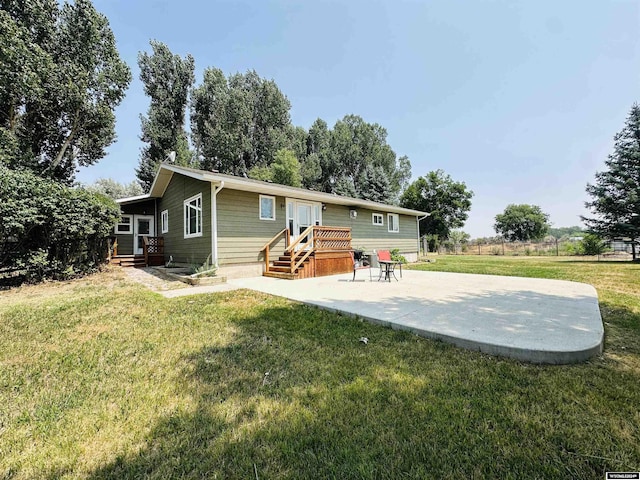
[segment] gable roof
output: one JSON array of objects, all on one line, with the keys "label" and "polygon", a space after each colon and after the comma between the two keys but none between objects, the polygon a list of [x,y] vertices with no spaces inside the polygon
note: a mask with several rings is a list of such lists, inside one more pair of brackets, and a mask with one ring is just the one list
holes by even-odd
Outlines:
[{"label": "gable roof", "polygon": [[371,201],[310,190],[251,179],[201,170],[170,164],[162,163],[152,185],[148,197],[153,198],[162,197],[172,177],[175,173],[199,180],[212,183],[225,188],[286,197],[347,206],[352,207],[358,207],[394,213],[416,216],[428,216],[430,213]]}]

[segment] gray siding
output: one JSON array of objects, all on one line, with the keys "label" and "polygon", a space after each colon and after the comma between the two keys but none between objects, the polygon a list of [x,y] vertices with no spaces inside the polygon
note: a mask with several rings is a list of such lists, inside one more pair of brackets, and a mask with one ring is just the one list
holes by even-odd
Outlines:
[{"label": "gray siding", "polygon": [[[175,262],[202,264],[211,252],[211,184],[174,173],[162,199],[158,200],[157,228],[158,234],[164,237],[165,260],[168,261],[170,254]],[[202,194],[203,235],[200,237],[184,238],[184,200],[200,193]],[[168,221],[169,231],[161,234],[160,215],[163,210],[168,210],[169,217]]]},{"label": "gray siding", "polygon": [[[275,207],[276,217],[275,221],[269,220],[260,220],[259,215],[259,194],[223,188],[217,196],[218,214],[218,249],[220,265],[264,261],[264,257],[259,250],[280,231],[285,228],[286,218],[286,212],[284,207],[285,199],[281,197],[276,197]],[[284,239],[280,239],[271,246],[272,256],[281,254],[285,247]]]},{"label": "gray siding", "polygon": [[[351,227],[353,248],[364,247],[366,251],[399,249],[401,253],[414,253],[418,251],[417,229],[416,216],[399,215],[399,233],[388,232],[387,212],[382,210],[370,210],[358,207],[351,207],[336,205],[327,205],[326,211],[323,212],[323,225],[330,226],[342,226]],[[383,213],[383,226],[372,224],[372,213]],[[357,210],[357,219],[350,219],[350,209]]]}]

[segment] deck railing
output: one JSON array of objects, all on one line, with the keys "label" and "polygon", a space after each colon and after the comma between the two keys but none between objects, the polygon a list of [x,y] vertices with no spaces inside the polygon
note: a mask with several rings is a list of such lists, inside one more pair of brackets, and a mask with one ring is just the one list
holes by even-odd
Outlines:
[{"label": "deck railing", "polygon": [[315,226],[310,226],[299,235],[297,240],[284,250],[290,255],[290,268],[289,273],[293,274],[302,264],[307,259],[317,251],[347,251],[351,250],[351,229],[347,227]]},{"label": "deck railing", "polygon": [[143,236],[143,252],[146,266],[150,265],[149,259],[151,258],[157,260],[152,262],[152,263],[156,264],[159,260],[161,265],[164,261],[164,237],[159,237]]}]

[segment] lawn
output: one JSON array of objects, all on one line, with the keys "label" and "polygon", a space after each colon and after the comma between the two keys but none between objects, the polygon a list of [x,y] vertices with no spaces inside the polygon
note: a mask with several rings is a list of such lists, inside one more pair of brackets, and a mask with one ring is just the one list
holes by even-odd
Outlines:
[{"label": "lawn", "polygon": [[[168,300],[129,280],[117,268],[82,280],[29,287],[0,293],[0,479],[49,478],[220,478],[262,479],[285,478],[452,478],[603,479],[605,471],[640,471],[640,290],[638,283],[640,266],[632,264],[558,261],[545,258],[440,257],[437,262],[416,268],[557,278],[590,282],[598,289],[607,336],[604,355],[585,364],[566,366],[538,366],[480,354],[246,290]],[[363,336],[370,338],[367,346],[358,340]]]}]

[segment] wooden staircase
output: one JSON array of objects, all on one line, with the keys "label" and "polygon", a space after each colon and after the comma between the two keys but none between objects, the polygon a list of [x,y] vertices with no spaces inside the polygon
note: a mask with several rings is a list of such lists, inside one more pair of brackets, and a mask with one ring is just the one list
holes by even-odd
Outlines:
[{"label": "wooden staircase", "polygon": [[283,256],[279,256],[277,260],[270,261],[269,268],[264,272],[264,276],[283,279],[298,279],[314,277],[315,276],[314,267],[315,263],[313,254],[303,261],[303,263],[291,273],[291,268],[292,260],[290,252],[285,252]]},{"label": "wooden staircase", "polygon": [[[261,251],[264,255],[265,267],[263,276],[285,279],[299,279],[348,272],[352,271],[353,264],[349,253],[351,249],[351,229],[347,227],[309,226],[292,244],[289,230],[285,228],[264,245]],[[271,247],[275,242],[280,242],[283,237],[285,244],[284,252],[275,261],[270,257]]]},{"label": "wooden staircase", "polygon": [[145,267],[146,263],[144,255],[117,255],[112,257],[110,263],[114,265],[118,265],[122,267]]}]

